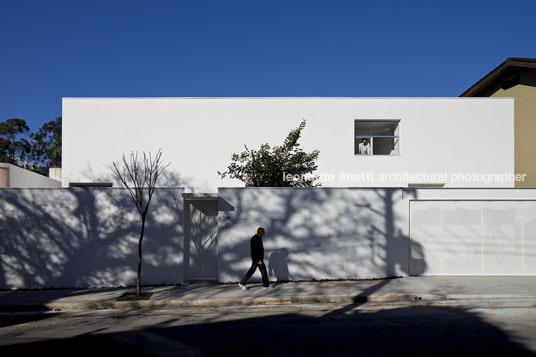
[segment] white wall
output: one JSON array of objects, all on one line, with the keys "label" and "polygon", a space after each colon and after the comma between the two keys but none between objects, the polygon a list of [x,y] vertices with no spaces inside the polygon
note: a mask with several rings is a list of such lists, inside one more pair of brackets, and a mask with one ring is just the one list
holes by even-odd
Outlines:
[{"label": "white wall", "polygon": [[[0,195],[0,288],[89,287],[135,286],[136,280],[140,218],[127,191],[123,189],[99,188],[73,188],[69,189],[1,189]],[[183,282],[182,188],[172,189],[156,189],[147,221],[143,245],[142,284],[155,284],[162,283],[175,284]]]},{"label": "white wall", "polygon": [[[63,185],[67,186],[70,181],[113,180],[109,166],[112,161],[120,159],[122,153],[137,150],[155,151],[162,147],[165,159],[172,162],[168,172],[173,174],[162,185],[185,186],[188,191],[215,192],[218,187],[239,187],[244,185],[240,181],[219,178],[216,171],[224,171],[230,163],[231,154],[241,152],[246,144],[251,148],[258,148],[262,143],[281,144],[288,132],[298,126],[302,118],[308,119],[301,141],[305,150],[319,149],[318,174],[334,175],[334,180],[323,180],[323,186],[340,187],[364,186],[375,187],[405,187],[411,179],[382,182],[379,176],[383,173],[447,173],[446,187],[513,187],[513,181],[499,182],[449,182],[451,175],[457,173],[514,173],[514,152],[513,99],[509,98],[199,98],[63,98]],[[400,156],[354,156],[354,119],[400,119]],[[340,180],[340,173],[358,174],[362,172],[373,172],[373,181],[356,181]]]},{"label": "white wall", "polygon": [[[274,281],[278,280],[278,270],[286,279],[295,280],[352,278],[357,279],[412,275],[536,275],[536,189],[512,189],[508,188],[480,189],[471,188],[461,189],[331,188],[294,189],[290,188],[219,188],[219,236],[218,240],[219,282],[239,281],[250,266],[249,240],[259,225],[267,228],[264,240],[265,262],[269,268],[275,268],[270,277]],[[253,282],[260,280],[260,273],[256,272]]]},{"label": "white wall", "polygon": [[[377,278],[407,275],[409,271],[408,206],[407,196],[402,189],[386,188],[350,188],[346,189],[332,188],[220,188],[219,193],[218,244],[219,272],[218,281],[223,282],[239,281],[251,265],[250,252],[250,239],[256,232],[257,226],[263,226],[267,232],[264,238],[265,259],[272,281],[285,280],[356,279]],[[260,275],[258,271],[250,281],[260,280]]]},{"label": "white wall", "polygon": [[50,178],[61,182],[62,180],[61,175],[62,177],[62,169],[60,168],[49,168],[49,176]]},{"label": "white wall", "polygon": [[9,168],[10,176],[10,188],[37,188],[41,187],[52,188],[57,188],[61,187],[62,183],[61,182],[39,174],[33,172],[10,164],[5,164],[1,163],[0,166],[3,167]]},{"label": "white wall", "polygon": [[[217,201],[217,249],[213,242],[215,207],[210,202],[192,198],[186,212],[183,207],[182,194],[184,190],[180,189],[156,189],[145,234],[142,284],[182,283],[184,278],[184,255],[189,260],[192,278],[211,277],[215,273],[213,257],[217,253],[217,277],[220,282],[236,282],[242,278],[251,263],[249,241],[259,225],[265,227],[264,247],[271,280],[356,279],[412,275],[536,275],[536,189],[474,189],[325,188],[220,188]],[[135,285],[139,218],[125,189],[97,188],[73,188],[69,189],[0,189],[0,288],[84,287]],[[186,225],[183,220],[192,210],[192,206],[207,216],[196,223],[193,215]],[[201,253],[194,241],[204,242],[212,241]],[[185,228],[190,229],[188,249],[184,248]],[[257,273],[252,281],[259,280],[261,274]]]}]

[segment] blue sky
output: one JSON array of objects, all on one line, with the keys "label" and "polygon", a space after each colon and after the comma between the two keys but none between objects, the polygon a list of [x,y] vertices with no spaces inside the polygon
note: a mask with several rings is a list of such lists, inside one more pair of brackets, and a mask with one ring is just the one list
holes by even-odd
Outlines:
[{"label": "blue sky", "polygon": [[491,0],[437,1],[317,1],[313,0],[259,1],[204,1],[151,1],[77,0],[55,1],[0,0],[0,121],[15,117],[26,119],[33,131],[61,114],[61,97],[154,97],[255,96],[398,97],[455,97],[508,57],[536,57],[534,19],[536,0],[495,1]]}]

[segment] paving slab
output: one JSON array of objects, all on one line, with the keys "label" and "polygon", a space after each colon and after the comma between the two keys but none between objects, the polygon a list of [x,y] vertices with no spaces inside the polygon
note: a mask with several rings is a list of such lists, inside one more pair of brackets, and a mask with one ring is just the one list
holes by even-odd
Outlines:
[{"label": "paving slab", "polygon": [[244,291],[235,284],[220,284],[205,282],[199,282],[180,285],[158,286],[146,286],[141,290],[154,293],[149,300],[137,301],[116,301],[123,293],[136,291],[134,287],[119,288],[15,290],[0,291],[0,311],[67,310],[170,308],[185,306],[226,306],[276,304],[339,303],[354,303],[370,301],[402,301],[456,299],[495,299],[536,298],[536,276],[495,276],[491,277],[471,276],[453,277],[411,277],[371,280],[317,281],[272,283],[273,289],[264,290],[260,283],[248,284],[248,290]]}]

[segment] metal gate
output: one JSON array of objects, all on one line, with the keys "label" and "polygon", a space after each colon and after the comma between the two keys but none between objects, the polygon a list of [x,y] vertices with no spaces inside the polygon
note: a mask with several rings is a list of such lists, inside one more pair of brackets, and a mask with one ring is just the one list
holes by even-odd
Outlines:
[{"label": "metal gate", "polygon": [[185,280],[213,280],[217,279],[218,268],[217,255],[218,243],[217,245],[218,229],[217,223],[218,205],[217,198],[185,198],[184,201],[184,243]]},{"label": "metal gate", "polygon": [[411,240],[410,259],[410,275],[536,275],[536,201],[488,200],[410,200],[410,236]]}]

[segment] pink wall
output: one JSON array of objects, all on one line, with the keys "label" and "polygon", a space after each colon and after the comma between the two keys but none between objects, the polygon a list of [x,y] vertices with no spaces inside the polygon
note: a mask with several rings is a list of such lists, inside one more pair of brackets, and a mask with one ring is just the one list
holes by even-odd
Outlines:
[{"label": "pink wall", "polygon": [[0,168],[0,188],[3,188],[10,187],[10,172],[9,168]]}]

